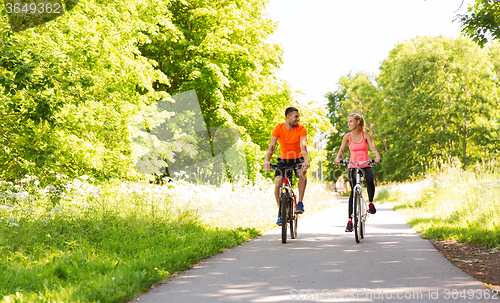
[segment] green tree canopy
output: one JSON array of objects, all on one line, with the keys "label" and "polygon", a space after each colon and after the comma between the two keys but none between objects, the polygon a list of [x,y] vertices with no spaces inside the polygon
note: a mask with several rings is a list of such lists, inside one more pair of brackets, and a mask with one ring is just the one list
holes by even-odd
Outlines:
[{"label": "green tree canopy", "polygon": [[455,40],[444,37],[420,37],[398,44],[381,66],[381,72],[377,79],[384,98],[383,123],[380,127],[382,136],[386,137],[388,150],[384,157],[386,161],[384,168],[385,175],[394,180],[403,180],[414,174],[424,173],[434,162],[451,157],[458,157],[464,166],[491,158],[491,151],[498,151],[498,79],[494,73],[494,65],[488,56],[494,54],[480,48],[470,40],[461,38]]},{"label": "green tree canopy", "polygon": [[216,127],[225,125],[246,127],[248,117],[254,115],[253,109],[259,110],[262,106],[259,99],[261,90],[268,84],[271,76],[281,62],[281,49],[276,45],[265,42],[277,26],[265,16],[265,1],[253,0],[235,0],[231,1],[221,0],[185,0],[183,1],[171,1],[167,3],[169,24],[158,24],[153,34],[140,47],[143,55],[158,62],[158,69],[169,76],[169,85],[157,85],[157,90],[164,90],[172,95],[192,89],[196,90],[205,119],[209,127]]},{"label": "green tree canopy", "polygon": [[463,27],[462,32],[465,36],[470,38],[482,47],[489,41],[493,39],[500,39],[500,1],[492,0],[476,0],[475,4],[468,7],[468,12],[462,15],[459,15],[457,19],[460,21]]},{"label": "green tree canopy", "polygon": [[27,173],[43,176],[51,170],[72,175],[90,174],[100,177],[122,176],[128,173],[130,166],[127,118],[139,107],[167,95],[155,91],[152,86],[154,81],[168,83],[167,77],[153,67],[153,62],[141,56],[136,43],[145,39],[144,33],[154,19],[146,13],[142,13],[143,19],[131,19],[129,15],[139,15],[143,10],[153,15],[158,14],[164,7],[161,2],[151,1],[148,10],[133,1],[114,3],[98,1],[83,1],[69,13],[46,24],[14,34],[10,32],[6,16],[0,20],[0,86],[3,92],[0,96],[0,162],[2,166],[0,178],[9,179],[19,178]]},{"label": "green tree canopy", "polygon": [[[90,174],[102,178],[133,176],[134,158],[130,140],[137,137],[139,131],[136,124],[130,134],[129,121],[137,122],[137,114],[145,118],[151,105],[158,101],[169,102],[171,96],[188,91],[195,90],[198,97],[206,131],[195,136],[210,138],[205,158],[214,155],[213,135],[219,127],[229,127],[240,134],[246,154],[249,176],[254,179],[260,172],[266,133],[287,106],[294,105],[293,96],[286,83],[275,78],[274,73],[281,63],[282,50],[277,45],[267,42],[277,25],[267,17],[265,10],[266,1],[250,0],[181,0],[165,1],[157,0],[142,2],[127,0],[115,3],[98,0],[79,1],[71,11],[52,21],[21,32],[11,33],[5,12],[0,20],[0,89],[4,92],[0,97],[0,147],[1,179],[17,179],[27,173],[42,176],[54,171],[70,175]],[[186,137],[192,146],[202,141]],[[150,125],[153,129],[163,123],[157,120]],[[162,116],[157,118],[169,119],[170,113],[162,112]],[[178,146],[174,146],[169,151],[174,152]]]},{"label": "green tree canopy", "polygon": [[[335,92],[328,92],[325,96],[328,100],[327,106],[329,111],[328,117],[335,130],[329,136],[326,148],[328,161],[326,165],[329,172],[333,172],[339,167],[333,164],[341,145],[343,136],[350,131],[347,125],[347,121],[348,115],[355,112],[363,116],[365,120],[365,131],[370,133],[374,138],[376,146],[380,151],[380,146],[383,142],[379,134],[377,127],[379,125],[378,120],[381,115],[382,105],[379,91],[375,84],[374,77],[361,71],[360,73],[343,76],[339,79],[338,87]],[[335,174],[329,173],[327,179],[335,182],[340,173]],[[377,178],[382,178],[381,174],[377,172]],[[348,148],[345,155],[348,156]]]}]

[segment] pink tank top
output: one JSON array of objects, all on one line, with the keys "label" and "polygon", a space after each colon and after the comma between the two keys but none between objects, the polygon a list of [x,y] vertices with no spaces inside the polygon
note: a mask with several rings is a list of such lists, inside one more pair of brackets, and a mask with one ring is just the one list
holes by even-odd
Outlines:
[{"label": "pink tank top", "polygon": [[[357,163],[369,160],[368,149],[368,144],[365,140],[364,136],[364,132],[362,132],[363,138],[363,140],[359,143],[354,143],[352,140],[351,132],[350,135],[350,140],[349,144],[350,154],[350,161],[356,163]],[[367,164],[359,166],[362,168],[367,167],[371,167],[371,165]],[[355,166],[351,164],[349,164],[348,168],[355,168]]]}]

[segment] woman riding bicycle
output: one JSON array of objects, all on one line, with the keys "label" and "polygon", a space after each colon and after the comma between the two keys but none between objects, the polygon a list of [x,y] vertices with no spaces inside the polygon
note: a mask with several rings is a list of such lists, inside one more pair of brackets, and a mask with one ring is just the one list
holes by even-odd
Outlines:
[{"label": "woman riding bicycle", "polygon": [[[350,133],[344,135],[341,146],[335,161],[336,164],[340,164],[343,155],[348,144],[350,151],[350,162],[357,163],[369,160],[368,151],[368,145],[375,156],[375,163],[380,163],[380,156],[376,148],[371,135],[368,133],[364,132],[364,120],[362,116],[356,113],[353,113],[348,116],[348,126],[351,131]],[[369,211],[372,215],[376,213],[376,209],[373,203],[373,199],[375,191],[373,170],[370,164],[361,165],[366,182],[369,201]],[[351,217],[353,205],[353,189],[349,198],[348,221],[345,232],[352,232],[353,226]],[[351,164],[348,165],[348,178],[352,190],[356,185],[355,167]]]}]

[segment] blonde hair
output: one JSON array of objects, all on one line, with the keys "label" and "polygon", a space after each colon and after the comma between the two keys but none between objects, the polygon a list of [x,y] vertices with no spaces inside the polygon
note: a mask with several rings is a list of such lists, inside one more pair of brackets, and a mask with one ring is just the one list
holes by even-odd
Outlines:
[{"label": "blonde hair", "polygon": [[362,116],[357,113],[352,113],[348,116],[351,117],[349,116],[354,116],[355,120],[356,120],[360,123],[358,124],[362,132],[363,130],[364,132],[364,120],[363,116]]}]

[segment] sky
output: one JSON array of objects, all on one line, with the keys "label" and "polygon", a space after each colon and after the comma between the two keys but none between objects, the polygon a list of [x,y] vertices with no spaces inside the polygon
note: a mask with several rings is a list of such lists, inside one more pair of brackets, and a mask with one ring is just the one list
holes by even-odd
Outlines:
[{"label": "sky", "polygon": [[372,74],[378,74],[381,63],[398,42],[410,40],[418,36],[445,36],[455,38],[460,36],[461,27],[458,21],[453,22],[457,14],[463,14],[474,1],[463,0],[271,0],[267,5],[268,16],[278,24],[278,28],[269,41],[280,44],[284,51],[283,57],[284,62],[277,74],[278,77],[287,81],[293,90],[302,91],[296,96],[300,104],[316,101],[322,105],[326,105],[325,93],[336,91],[338,81],[341,76],[362,71]]}]

